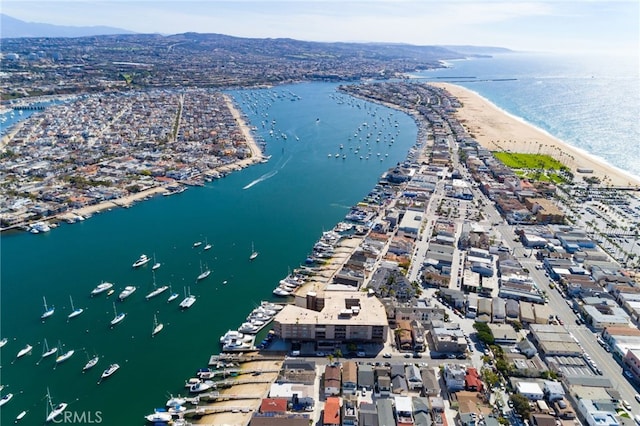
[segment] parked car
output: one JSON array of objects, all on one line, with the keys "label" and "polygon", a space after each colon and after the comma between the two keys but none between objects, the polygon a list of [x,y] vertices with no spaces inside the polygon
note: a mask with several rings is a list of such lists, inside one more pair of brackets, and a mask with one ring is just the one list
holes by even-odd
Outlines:
[{"label": "parked car", "polygon": [[392,357],[393,356],[389,353],[384,353],[383,356],[383,358],[387,358],[387,359]]}]

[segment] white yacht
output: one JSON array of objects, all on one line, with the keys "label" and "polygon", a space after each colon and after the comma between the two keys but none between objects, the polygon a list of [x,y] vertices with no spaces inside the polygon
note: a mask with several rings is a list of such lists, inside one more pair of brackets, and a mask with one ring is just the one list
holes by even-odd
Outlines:
[{"label": "white yacht", "polygon": [[144,265],[150,261],[151,260],[147,255],[143,254],[132,264],[133,269]]},{"label": "white yacht", "polygon": [[72,312],[68,315],[68,319],[71,319],[78,316],[84,312],[83,308],[74,308],[73,301],[73,300],[70,294],[70,300]]},{"label": "white yacht", "polygon": [[115,303],[113,303],[114,313],[114,317],[110,322],[111,326],[114,326],[123,321],[126,315],[126,313],[117,313],[116,306],[115,308]]},{"label": "white yacht", "polygon": [[8,338],[5,337],[0,340],[0,348],[4,346],[8,342]]},{"label": "white yacht", "polygon": [[118,297],[121,301],[125,299],[135,292],[137,288],[136,286],[126,286],[120,293]]},{"label": "white yacht", "polygon": [[63,362],[69,359],[75,352],[74,350],[70,350],[65,353],[61,355],[59,355],[56,359],[56,364],[62,363]]},{"label": "white yacht", "polygon": [[58,351],[58,348],[57,347],[49,348],[48,345],[46,338],[44,340],[43,347],[43,351],[42,358],[45,358],[54,354]]},{"label": "white yacht", "polygon": [[179,305],[181,309],[187,309],[191,307],[195,302],[196,301],[196,297],[190,294],[190,290],[188,293],[185,293],[185,299],[182,300]]},{"label": "white yacht", "polygon": [[155,288],[155,284],[154,286],[154,290],[149,293],[144,297],[148,300],[162,293],[168,289],[169,289],[169,286],[162,286]]},{"label": "white yacht", "polygon": [[27,354],[32,351],[32,346],[28,344],[25,347],[18,352],[16,358],[19,358]]},{"label": "white yacht", "polygon": [[41,314],[41,319],[45,319],[53,315],[55,311],[55,306],[49,307],[47,305],[46,299],[43,295],[44,311],[42,315]]},{"label": "white yacht", "polygon": [[154,327],[152,331],[152,337],[159,333],[163,329],[164,325],[162,323],[158,323],[156,315],[154,313]]},{"label": "white yacht", "polygon": [[198,393],[206,391],[214,387],[214,383],[211,381],[204,381],[206,382],[202,382],[194,384],[190,386],[189,391],[193,393]]},{"label": "white yacht", "polygon": [[174,397],[172,396],[166,403],[166,407],[182,406],[183,405],[187,402],[187,399],[183,397],[177,396],[179,397]]},{"label": "white yacht", "polygon": [[193,248],[196,248],[202,245],[202,242],[200,241],[195,242],[193,244]]},{"label": "white yacht", "polygon": [[99,356],[95,356],[89,360],[88,361],[83,368],[83,372],[92,368],[97,364],[99,360]]},{"label": "white yacht", "polygon": [[277,296],[283,297],[290,296],[292,292],[281,287],[278,287],[274,289],[272,293]]},{"label": "white yacht", "polygon": [[197,282],[206,278],[210,275],[211,271],[205,266],[206,269],[203,270],[202,265],[202,263],[200,263],[200,269],[201,273],[197,276]]},{"label": "white yacht", "polygon": [[119,364],[115,363],[113,364],[111,364],[108,368],[104,370],[101,376],[101,380],[103,380],[109,377],[115,373],[120,367]]},{"label": "white yacht", "polygon": [[252,244],[252,248],[251,253],[249,259],[249,260],[253,260],[258,257],[259,254],[256,250],[255,252],[253,241]]},{"label": "white yacht", "polygon": [[113,286],[113,284],[108,282],[103,282],[100,284],[91,291],[91,296],[94,296],[104,292],[111,289]]},{"label": "white yacht", "polygon": [[13,394],[11,393],[9,393],[0,398],[0,406],[2,406],[7,403],[13,398]]},{"label": "white yacht", "polygon": [[65,411],[68,406],[68,404],[64,402],[59,403],[56,407],[53,406],[48,387],[47,390],[47,396],[48,404],[46,422],[50,422],[54,421],[57,417]]},{"label": "white yacht", "polygon": [[172,415],[165,410],[163,409],[156,409],[153,414],[151,414],[144,417],[147,421],[155,424],[160,423],[167,423],[171,421],[172,419]]}]

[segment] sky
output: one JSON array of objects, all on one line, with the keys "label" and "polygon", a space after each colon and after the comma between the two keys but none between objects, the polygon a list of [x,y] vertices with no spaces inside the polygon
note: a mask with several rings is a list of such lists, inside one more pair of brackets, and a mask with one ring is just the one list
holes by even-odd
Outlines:
[{"label": "sky", "polygon": [[283,37],[309,41],[378,42],[406,43],[418,45],[467,45],[504,47],[524,51],[571,52],[616,52],[637,55],[640,50],[640,0],[610,1],[571,0],[563,1],[550,0],[532,1],[422,0],[319,0],[315,1],[297,0],[273,1],[264,0],[200,1],[137,0],[72,0],[68,1],[0,0],[0,11],[22,21],[78,26],[106,25],[141,33],[173,34],[187,32],[216,33],[242,37],[271,38]]}]

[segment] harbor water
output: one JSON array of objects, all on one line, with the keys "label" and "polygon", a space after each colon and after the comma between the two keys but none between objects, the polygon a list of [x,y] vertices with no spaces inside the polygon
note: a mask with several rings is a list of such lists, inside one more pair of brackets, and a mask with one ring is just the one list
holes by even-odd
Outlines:
[{"label": "harbor water", "polygon": [[[154,198],[129,207],[102,212],[83,222],[61,225],[47,234],[2,234],[2,285],[1,336],[10,339],[0,351],[3,393],[14,393],[14,398],[2,408],[1,424],[11,423],[18,413],[27,409],[23,424],[41,424],[45,417],[47,386],[54,404],[64,401],[70,404],[68,410],[86,419],[100,417],[103,424],[144,424],[143,415],[164,404],[169,394],[185,394],[184,381],[207,363],[210,354],[219,352],[218,338],[230,328],[235,329],[261,300],[273,300],[272,291],[289,271],[302,263],[323,231],[330,229],[373,188],[383,171],[405,158],[409,147],[415,143],[417,131],[412,119],[405,114],[338,94],[334,84],[313,83],[262,90],[231,93],[266,143],[265,154],[272,156],[268,163],[259,164],[175,196]],[[143,252],[163,265],[155,271],[156,285],[168,285],[182,296],[169,305],[166,292],[149,301],[143,297],[153,289],[152,262],[135,270],[131,265]],[[72,348],[76,352],[69,360],[56,365],[54,356],[41,359],[45,337],[50,347],[62,345],[58,355]],[[366,134],[374,132],[374,123],[382,142],[369,141],[372,153],[367,161],[352,153],[358,144],[366,148]],[[91,290],[103,281],[114,282],[115,294],[90,297]],[[186,289],[198,297],[192,308],[181,312],[177,305]],[[122,366],[112,377],[97,385],[101,372],[114,362]],[[119,293],[126,285],[137,285],[137,291],[123,302],[116,301]],[[82,374],[82,368],[91,356],[100,355],[98,366]],[[56,312],[43,323],[43,295]],[[151,338],[154,313],[165,326],[162,332]],[[111,329],[115,301],[117,313],[126,312],[125,320]],[[67,321],[71,308],[70,294],[75,308],[85,308],[82,315]],[[213,271],[208,278],[196,283],[201,264]],[[31,355],[16,359],[16,353],[27,344],[34,346]],[[193,247],[193,242],[206,240],[214,246],[208,251]],[[260,256],[249,262],[252,244]]]}]

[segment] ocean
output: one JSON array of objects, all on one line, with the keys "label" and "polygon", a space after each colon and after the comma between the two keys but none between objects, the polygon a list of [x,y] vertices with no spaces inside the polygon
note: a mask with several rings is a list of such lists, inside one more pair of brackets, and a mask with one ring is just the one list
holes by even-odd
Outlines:
[{"label": "ocean", "polygon": [[640,61],[638,56],[602,55],[593,56],[532,53],[513,53],[497,55],[491,58],[454,61],[448,63],[449,68],[423,72],[413,75],[425,81],[446,81],[463,86],[476,92],[509,113],[526,121],[583,151],[635,176],[640,177],[640,115]]},{"label": "ocean", "polygon": [[[0,423],[9,425],[20,411],[28,410],[23,424],[41,424],[45,417],[47,387],[54,402],[66,401],[78,424],[144,424],[142,416],[163,405],[170,394],[186,393],[182,383],[207,363],[209,355],[219,352],[218,337],[241,324],[249,311],[263,300],[275,300],[270,293],[282,277],[303,262],[316,240],[345,216],[349,208],[366,196],[384,171],[403,160],[416,138],[417,128],[408,115],[380,106],[343,96],[332,83],[304,83],[267,89],[230,92],[264,141],[269,163],[259,164],[176,196],[151,198],[128,209],[119,208],[97,214],[82,223],[64,224],[44,235],[8,234],[1,235],[0,277],[1,281],[0,336],[10,340],[0,351],[2,393],[14,392],[14,399],[1,408]],[[520,54],[451,63],[452,68],[420,74],[424,78],[456,80],[513,114],[638,176],[640,171],[632,158],[640,158],[637,83],[625,68],[608,63],[590,69],[580,62],[563,63],[562,58]],[[155,275],[157,285],[170,285],[178,294],[189,290],[198,300],[187,312],[166,301],[167,293],[147,302],[144,297],[152,288],[151,264],[135,270],[130,265],[144,252],[163,264]],[[76,350],[70,360],[56,366],[53,358],[40,360],[45,337],[49,344]],[[125,285],[138,285],[138,291],[115,308],[128,316],[112,330],[108,324],[114,315],[113,300]],[[89,298],[90,291],[103,280],[115,283],[116,295]],[[101,372],[114,361],[121,365],[121,369],[102,384],[97,384]],[[43,298],[57,309],[54,315],[42,324]],[[71,294],[75,307],[85,308],[85,313],[67,322]],[[89,356],[100,355],[98,366],[86,373],[80,372]],[[166,329],[151,339],[154,313]],[[201,263],[213,271],[207,279],[196,283]],[[31,355],[15,360],[16,353],[28,343],[34,346]],[[210,251],[192,247],[195,241],[206,241],[214,245]],[[252,263],[248,259],[253,245],[260,254]],[[503,78],[516,78],[509,81],[490,81]],[[451,79],[471,75],[474,79]]]}]

